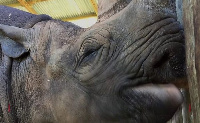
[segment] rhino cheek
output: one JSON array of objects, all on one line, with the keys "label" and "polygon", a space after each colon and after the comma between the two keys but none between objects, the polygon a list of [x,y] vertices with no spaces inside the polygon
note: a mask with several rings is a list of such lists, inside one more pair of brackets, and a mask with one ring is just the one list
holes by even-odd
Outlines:
[{"label": "rhino cheek", "polygon": [[89,100],[86,93],[77,85],[75,84],[76,82],[76,80],[70,79],[69,81],[64,79],[59,79],[61,80],[52,81],[51,88],[49,92],[50,93],[49,98],[49,107],[54,117],[54,120],[61,123],[70,122],[79,122],[81,121],[88,122],[90,116],[88,115],[93,115],[90,113],[90,109],[91,105],[87,105],[89,104]]},{"label": "rhino cheek", "polygon": [[48,60],[48,62],[46,66],[46,70],[47,78],[52,79],[54,79],[60,77],[60,76],[65,74],[64,71],[68,68],[69,64],[68,66],[66,62],[69,58],[66,56],[66,52],[64,48],[62,49],[53,50],[53,52],[51,52],[50,57]]},{"label": "rhino cheek", "polygon": [[48,79],[54,78],[54,79],[60,76],[61,74],[62,73],[63,73],[61,68],[56,62],[52,61],[50,62],[49,62],[46,68],[46,74]]}]

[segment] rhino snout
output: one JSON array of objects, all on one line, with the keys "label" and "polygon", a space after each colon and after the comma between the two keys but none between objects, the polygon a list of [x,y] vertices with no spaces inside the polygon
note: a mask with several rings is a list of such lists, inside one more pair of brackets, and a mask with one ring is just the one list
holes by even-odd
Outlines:
[{"label": "rhino snout", "polygon": [[167,83],[170,83],[170,81],[175,79],[183,77],[186,75],[185,64],[185,49],[183,44],[178,42],[171,42],[167,44],[166,44],[158,49],[154,55],[152,57],[149,64],[150,67],[147,68],[151,75],[149,76],[152,76],[153,80],[158,81],[156,82],[160,83],[160,81]]},{"label": "rhino snout", "polygon": [[[142,116],[136,120],[143,122],[153,122],[157,123],[166,122],[172,117],[179,107],[183,101],[183,98],[177,86],[181,88],[183,84],[186,84],[186,81],[181,81],[181,85],[176,84],[177,83],[179,79],[185,76],[185,54],[184,56],[185,51],[184,44],[180,42],[174,40],[160,46],[152,55],[150,55],[144,63],[144,70],[143,77],[137,78],[131,78],[131,84],[138,80],[137,84],[133,85],[130,84],[122,89],[121,95],[129,107],[133,107],[129,115],[134,115],[136,112]],[[138,104],[140,108],[136,107]],[[175,86],[173,84],[177,85]]]}]

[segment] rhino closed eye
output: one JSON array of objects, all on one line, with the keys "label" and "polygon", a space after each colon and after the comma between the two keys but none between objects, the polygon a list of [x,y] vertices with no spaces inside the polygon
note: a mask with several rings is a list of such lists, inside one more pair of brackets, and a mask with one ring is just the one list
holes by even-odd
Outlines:
[{"label": "rhino closed eye", "polygon": [[98,52],[101,48],[101,45],[99,44],[95,41],[91,40],[87,40],[86,42],[85,40],[81,47],[79,53],[80,58],[78,64],[79,67],[84,67],[89,65],[90,67],[91,65],[95,60],[97,56]]},{"label": "rhino closed eye", "polygon": [[95,57],[97,56],[98,50],[99,49],[89,49],[89,50],[85,52],[80,63],[81,66],[84,66],[89,65],[93,60],[94,62]]}]

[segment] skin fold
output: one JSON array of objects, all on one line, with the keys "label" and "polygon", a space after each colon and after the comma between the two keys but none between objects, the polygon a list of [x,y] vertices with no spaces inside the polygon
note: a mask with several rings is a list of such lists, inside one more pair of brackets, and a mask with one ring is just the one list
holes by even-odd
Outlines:
[{"label": "skin fold", "polygon": [[[49,20],[36,23],[33,27],[26,29],[0,24],[0,29],[2,33],[1,42],[2,55],[6,55],[11,61],[11,66],[6,68],[10,70],[11,82],[11,99],[9,99],[12,103],[11,111],[13,115],[8,117],[14,117],[15,122],[24,123],[122,123],[165,123],[170,119],[182,103],[183,99],[181,93],[173,83],[180,82],[184,85],[185,71],[185,54],[183,30],[176,18],[174,9],[174,1],[168,0],[164,1],[156,0],[126,0],[120,9],[121,1],[111,0],[106,2],[102,0],[99,4],[101,12],[98,23],[87,29],[81,28],[71,23],[54,20]],[[109,4],[106,9],[100,7],[106,4]],[[13,47],[17,50],[11,51]],[[1,76],[7,73],[0,73]],[[109,5],[113,2],[117,3]]]}]

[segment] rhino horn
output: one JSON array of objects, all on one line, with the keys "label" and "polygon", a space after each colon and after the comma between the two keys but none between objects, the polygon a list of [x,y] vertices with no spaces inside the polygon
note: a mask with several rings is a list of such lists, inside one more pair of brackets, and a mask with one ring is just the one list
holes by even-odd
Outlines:
[{"label": "rhino horn", "polygon": [[130,4],[131,0],[98,0],[98,20],[101,21],[105,20],[116,13],[117,12],[119,11],[128,5],[129,2]]},{"label": "rhino horn", "polygon": [[107,10],[113,6],[117,1],[118,0],[99,0],[98,3],[98,14],[100,15],[104,13],[105,11],[106,13],[106,9]]},{"label": "rhino horn", "polygon": [[133,0],[135,1],[131,0],[98,0],[98,20],[99,22],[103,21],[107,19],[113,15],[117,13],[124,8],[130,3],[135,4],[139,3],[139,5],[143,5],[139,7],[150,7],[154,8],[155,7],[159,8],[163,8],[163,7],[168,11],[175,13],[176,8],[175,3],[177,1],[173,0],[150,0],[152,1],[146,0]]}]

